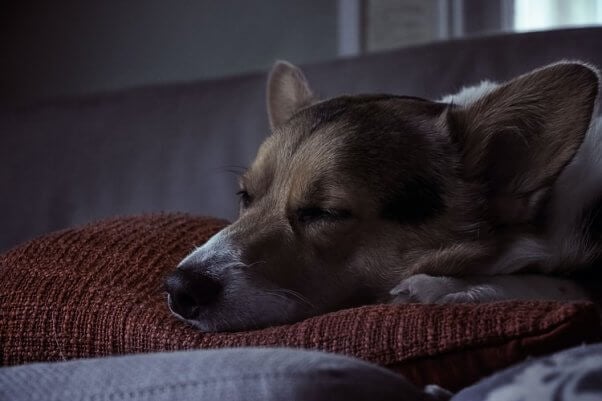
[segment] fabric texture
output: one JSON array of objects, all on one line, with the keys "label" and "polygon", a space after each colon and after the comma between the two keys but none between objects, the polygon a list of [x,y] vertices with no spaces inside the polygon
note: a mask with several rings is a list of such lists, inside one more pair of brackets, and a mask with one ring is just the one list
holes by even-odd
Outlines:
[{"label": "fabric texture", "polygon": [[112,219],[47,235],[24,244],[0,256],[0,349],[2,366],[42,361],[53,361],[120,354],[190,349],[254,346],[279,346],[322,350],[354,356],[396,370],[418,385],[437,384],[450,389],[458,389],[488,374],[522,360],[529,355],[541,355],[599,338],[599,318],[595,306],[589,303],[514,302],[473,305],[376,305],[340,311],[316,317],[294,324],[254,331],[233,333],[202,333],[175,319],[168,311],[162,280],[185,255],[225,225],[224,221],[181,214],[161,214]]},{"label": "fabric texture", "polygon": [[177,352],[103,358],[64,362],[31,364],[0,369],[0,400],[21,401],[64,401],[69,400],[88,401],[117,400],[140,401],[212,401],[218,400],[235,401],[333,401],[374,400],[435,401],[449,399],[449,395],[439,389],[434,396],[430,387],[425,393],[397,374],[385,369],[354,358],[320,352],[283,349],[246,348],[234,349]]},{"label": "fabric texture", "polygon": [[[184,211],[233,219],[238,209],[235,193],[238,189],[236,177],[226,170],[249,164],[268,132],[265,102],[266,71],[259,73],[216,80],[131,89],[98,95],[56,100],[24,107],[0,109],[0,182],[4,196],[0,196],[0,252],[38,235],[111,216],[163,211]],[[322,98],[343,94],[388,93],[436,99],[482,80],[506,80],[537,67],[563,59],[579,59],[602,67],[602,27],[483,36],[441,42],[325,62],[302,67],[311,85]]]},{"label": "fabric texture", "polygon": [[602,400],[602,343],[593,345],[582,346],[556,353],[550,356],[530,360],[497,373],[462,391],[453,397],[453,401],[503,401],[507,400],[536,401],[585,401]]}]

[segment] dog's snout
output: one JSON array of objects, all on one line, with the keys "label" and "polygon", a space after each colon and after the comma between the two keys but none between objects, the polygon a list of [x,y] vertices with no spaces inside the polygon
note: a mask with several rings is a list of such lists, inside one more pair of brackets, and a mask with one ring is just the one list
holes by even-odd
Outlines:
[{"label": "dog's snout", "polygon": [[174,312],[187,319],[195,317],[201,308],[205,307],[216,301],[220,294],[223,288],[219,280],[207,274],[178,269],[166,278],[165,286],[170,298],[171,307]]}]

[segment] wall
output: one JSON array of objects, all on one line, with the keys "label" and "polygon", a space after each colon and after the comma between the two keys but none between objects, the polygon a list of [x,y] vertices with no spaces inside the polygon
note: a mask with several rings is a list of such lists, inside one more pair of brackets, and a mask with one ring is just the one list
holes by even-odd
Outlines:
[{"label": "wall", "polygon": [[177,0],[85,1],[77,0],[29,1],[25,0],[4,6],[0,18],[0,103],[24,102],[49,97],[106,91],[118,88],[149,84],[210,78],[266,68],[277,58],[303,63],[333,58],[337,53],[337,2],[320,0],[218,0]]}]

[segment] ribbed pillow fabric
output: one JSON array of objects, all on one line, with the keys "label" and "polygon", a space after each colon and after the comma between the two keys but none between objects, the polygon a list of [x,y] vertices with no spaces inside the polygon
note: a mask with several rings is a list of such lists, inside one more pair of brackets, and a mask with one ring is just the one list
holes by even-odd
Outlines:
[{"label": "ribbed pillow fabric", "polygon": [[295,324],[239,333],[202,333],[175,319],[167,310],[162,279],[189,252],[225,225],[224,221],[181,214],[161,214],[112,219],[47,235],[24,244],[0,256],[0,362],[4,365],[155,351],[246,346],[281,346],[316,349],[355,356],[388,367],[404,374],[417,384],[436,383],[451,389],[463,387],[494,371],[519,361],[530,355],[541,355],[584,342],[599,339],[599,319],[596,308],[590,303],[514,302],[473,305],[377,305],[345,310],[316,317]]}]

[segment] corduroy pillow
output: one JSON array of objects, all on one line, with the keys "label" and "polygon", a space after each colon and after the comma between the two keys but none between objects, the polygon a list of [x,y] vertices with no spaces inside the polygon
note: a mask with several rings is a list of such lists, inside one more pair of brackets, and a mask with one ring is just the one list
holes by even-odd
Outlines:
[{"label": "corduroy pillow", "polygon": [[595,307],[588,303],[516,302],[470,305],[378,305],[346,310],[312,318],[295,324],[241,333],[201,333],[175,319],[168,313],[161,280],[187,253],[225,225],[224,221],[178,214],[162,214],[138,217],[118,218],[54,233],[26,243],[0,256],[0,357],[3,365],[153,351],[246,346],[284,346],[317,349],[354,356],[383,365],[402,373],[417,384],[434,383],[453,389],[463,387],[494,371],[519,361],[530,355],[540,355],[599,338],[599,319]]}]

